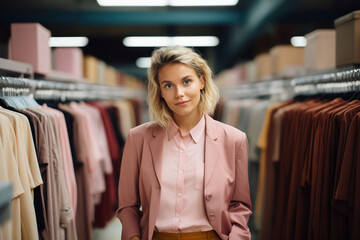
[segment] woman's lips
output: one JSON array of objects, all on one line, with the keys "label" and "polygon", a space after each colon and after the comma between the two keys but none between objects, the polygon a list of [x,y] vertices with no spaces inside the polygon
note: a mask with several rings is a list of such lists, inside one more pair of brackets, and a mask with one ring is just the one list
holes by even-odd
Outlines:
[{"label": "woman's lips", "polygon": [[175,103],[176,106],[182,106],[186,105],[189,101],[181,101],[183,102]]}]

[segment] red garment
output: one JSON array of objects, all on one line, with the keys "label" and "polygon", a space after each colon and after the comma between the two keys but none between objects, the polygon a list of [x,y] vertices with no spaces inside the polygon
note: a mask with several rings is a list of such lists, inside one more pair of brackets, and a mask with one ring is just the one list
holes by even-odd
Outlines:
[{"label": "red garment", "polygon": [[[96,205],[95,210],[95,216],[94,227],[103,228],[111,220],[115,213],[117,200],[116,195],[117,190],[114,177],[113,171],[111,174],[105,174],[106,191],[102,193],[101,200],[100,204]],[[104,124],[108,145],[112,163],[116,162],[120,162],[120,152],[118,147],[118,143],[115,135],[115,131],[108,113],[106,110],[106,104],[99,102],[93,102],[89,104],[97,108],[100,112]]]}]

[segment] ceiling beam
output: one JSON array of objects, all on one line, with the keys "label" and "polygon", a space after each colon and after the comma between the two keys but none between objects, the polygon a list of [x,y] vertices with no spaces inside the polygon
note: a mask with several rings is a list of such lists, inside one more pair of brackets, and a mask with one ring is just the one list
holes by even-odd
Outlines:
[{"label": "ceiling beam", "polygon": [[237,54],[240,54],[243,49],[247,46],[250,41],[255,39],[256,36],[260,34],[268,27],[272,24],[291,8],[297,0],[275,0],[271,1],[267,0],[256,0],[253,4],[249,6],[245,19],[242,24],[241,22],[233,25],[230,29],[226,40],[221,43],[218,60],[218,71],[228,67],[231,62]]},{"label": "ceiling beam", "polygon": [[1,24],[9,24],[15,22],[38,22],[44,25],[78,25],[82,26],[86,25],[97,26],[114,26],[119,25],[124,26],[140,26],[159,25],[163,26],[170,25],[230,25],[236,23],[243,22],[245,15],[238,11],[223,10],[203,11],[196,10],[190,11],[159,11],[155,12],[141,11],[96,11],[71,11],[59,10],[57,11],[41,11],[23,12],[19,11],[15,12],[5,12],[0,11],[0,20]]}]

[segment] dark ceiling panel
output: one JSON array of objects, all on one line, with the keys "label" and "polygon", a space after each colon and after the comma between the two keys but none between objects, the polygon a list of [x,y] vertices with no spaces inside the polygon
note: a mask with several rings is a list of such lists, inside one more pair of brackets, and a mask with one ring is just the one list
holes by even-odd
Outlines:
[{"label": "dark ceiling panel", "polygon": [[276,0],[272,1],[264,0],[258,0],[254,1],[247,12],[246,18],[243,24],[238,24],[230,27],[227,41],[221,45],[221,54],[220,61],[217,67],[220,69],[225,68],[241,50],[247,46],[249,41],[253,39],[263,32],[263,30],[267,27],[277,19],[281,17],[284,13],[290,10],[294,5],[297,0]]},{"label": "dark ceiling panel", "polygon": [[[230,7],[179,7],[144,7],[140,8],[130,7],[125,8],[117,7],[100,7],[95,0],[13,0],[9,1],[0,1],[0,52],[5,54],[10,35],[10,22],[38,22],[50,30],[53,36],[89,36],[89,45],[83,49],[85,54],[93,55],[112,65],[124,70],[128,69],[136,73],[135,61],[137,58],[151,55],[153,48],[127,48],[122,43],[124,37],[132,35],[146,35],[150,36],[171,35],[214,35],[220,38],[220,46],[213,48],[197,48],[213,65],[217,71],[230,67],[238,62],[253,59],[259,52],[268,51],[273,45],[287,43],[292,35],[305,34],[318,28],[333,28],[334,19],[352,11],[360,9],[360,0],[301,0],[240,0],[236,6]],[[144,70],[139,70],[144,77]]]},{"label": "dark ceiling panel", "polygon": [[84,26],[88,25],[93,26],[126,26],[149,25],[158,25],[162,26],[167,25],[217,25],[242,23],[245,15],[237,11],[170,11],[156,11],[152,12],[142,11],[131,12],[117,11],[93,11],[71,10],[69,11],[59,10],[57,11],[40,11],[24,12],[18,11],[16,12],[0,11],[0,22],[3,24],[9,24],[13,22],[39,22],[45,25],[77,25]]}]

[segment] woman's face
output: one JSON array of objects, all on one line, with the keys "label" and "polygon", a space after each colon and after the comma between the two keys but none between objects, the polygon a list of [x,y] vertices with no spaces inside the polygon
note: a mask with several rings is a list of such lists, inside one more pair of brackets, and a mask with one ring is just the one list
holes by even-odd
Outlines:
[{"label": "woman's face", "polygon": [[200,79],[192,68],[184,64],[180,63],[173,64],[169,64],[163,67],[159,72],[158,76],[161,93],[162,98],[164,99],[167,105],[171,110],[175,119],[184,118],[198,118],[201,114],[198,107],[200,100],[200,90],[204,88],[204,82],[202,78]]}]

